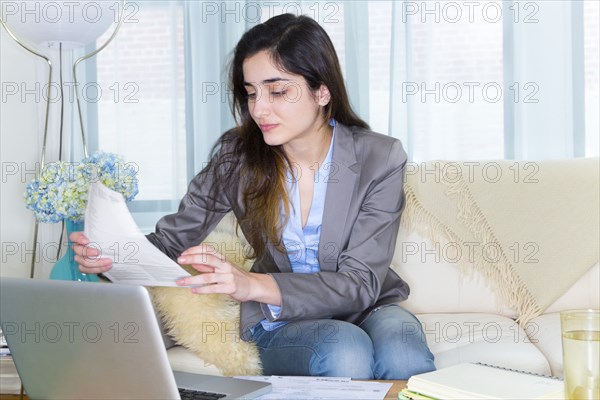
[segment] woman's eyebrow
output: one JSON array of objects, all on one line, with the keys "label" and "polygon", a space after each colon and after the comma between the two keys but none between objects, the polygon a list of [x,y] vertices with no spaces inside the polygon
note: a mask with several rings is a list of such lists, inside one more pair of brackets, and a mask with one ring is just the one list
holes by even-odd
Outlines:
[{"label": "woman's eyebrow", "polygon": [[[287,82],[291,80],[279,77],[275,77],[273,78],[269,78],[262,81],[261,84],[267,84],[281,81],[285,81]],[[252,86],[252,83],[248,82],[244,82],[244,86]]]}]

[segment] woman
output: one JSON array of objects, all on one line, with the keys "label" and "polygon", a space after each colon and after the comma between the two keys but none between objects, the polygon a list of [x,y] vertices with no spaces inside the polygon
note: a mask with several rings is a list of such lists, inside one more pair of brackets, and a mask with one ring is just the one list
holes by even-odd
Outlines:
[{"label": "woman", "polygon": [[[210,164],[193,179],[177,213],[164,217],[147,239],[180,264],[191,264],[200,274],[177,281],[197,294],[224,293],[241,302],[241,337],[258,345],[265,374],[294,375],[347,376],[364,379],[406,379],[411,375],[435,369],[418,320],[397,304],[408,297],[409,287],[389,267],[393,255],[404,199],[402,188],[406,156],[398,140],[369,131],[367,124],[354,114],[349,104],[336,52],[326,32],[311,18],[284,14],[270,19],[245,33],[235,48],[230,74],[234,114],[239,126],[223,134],[214,149]],[[210,246],[198,245],[230,210],[234,213],[245,236],[252,246],[256,260],[249,273],[228,262]],[[110,261],[86,259],[82,252],[87,240],[80,232],[71,236],[81,271],[87,273],[106,272],[111,266]]]}]

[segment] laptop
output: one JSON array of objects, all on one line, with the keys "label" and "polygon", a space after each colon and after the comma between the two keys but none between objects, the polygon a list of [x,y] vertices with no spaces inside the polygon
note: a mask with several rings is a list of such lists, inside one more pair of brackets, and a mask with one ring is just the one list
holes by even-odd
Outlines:
[{"label": "laptop", "polygon": [[180,393],[180,389],[220,394],[222,399],[253,398],[272,391],[270,383],[225,377],[171,371],[157,318],[148,291],[140,286],[117,284],[5,278],[0,279],[0,324],[27,395],[32,399],[170,399],[188,398]]}]

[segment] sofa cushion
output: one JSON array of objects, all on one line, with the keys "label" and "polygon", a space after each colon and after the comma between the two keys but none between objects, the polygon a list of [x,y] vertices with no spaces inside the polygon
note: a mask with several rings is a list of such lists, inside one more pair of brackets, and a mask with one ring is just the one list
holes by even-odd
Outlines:
[{"label": "sofa cushion", "polygon": [[[451,253],[453,246],[446,243],[438,243],[434,245],[431,241],[415,233],[407,233],[406,228],[401,227],[396,245],[395,254],[391,266],[410,287],[410,297],[401,304],[414,313],[468,313],[473,312],[493,314],[500,314],[512,318],[516,316],[515,311],[502,305],[476,268],[465,269],[464,273],[460,271],[458,264],[451,261],[456,257]],[[437,255],[436,248],[442,249]]]},{"label": "sofa cushion", "polygon": [[514,320],[500,315],[477,313],[437,314],[418,314],[417,316],[421,322],[430,348],[435,357],[435,364],[438,369],[464,362],[478,362],[547,375],[551,372],[548,362],[540,350],[530,342],[526,333]]},{"label": "sofa cushion", "polygon": [[529,323],[529,334],[531,338],[531,342],[535,344],[544,355],[548,361],[553,375],[562,377],[563,373],[562,351],[560,317],[560,313],[548,313],[535,318]]}]

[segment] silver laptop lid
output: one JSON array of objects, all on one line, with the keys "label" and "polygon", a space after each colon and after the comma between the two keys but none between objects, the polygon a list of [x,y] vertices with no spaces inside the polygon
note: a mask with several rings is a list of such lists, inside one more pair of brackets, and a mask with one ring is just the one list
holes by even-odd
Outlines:
[{"label": "silver laptop lid", "polygon": [[0,319],[1,327],[13,355],[14,361],[27,393],[31,399],[92,399],[115,398],[179,398],[177,387],[169,364],[158,324],[147,290],[143,287],[113,284],[2,278],[0,282]]}]

